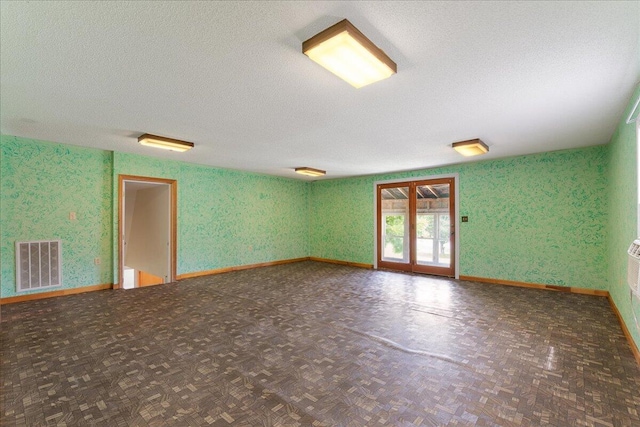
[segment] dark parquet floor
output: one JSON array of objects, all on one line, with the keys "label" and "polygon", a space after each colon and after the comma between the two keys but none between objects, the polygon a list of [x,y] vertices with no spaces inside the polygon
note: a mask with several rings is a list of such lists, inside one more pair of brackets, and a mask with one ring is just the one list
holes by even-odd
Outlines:
[{"label": "dark parquet floor", "polygon": [[640,426],[640,371],[606,298],[477,283],[353,268],[310,261],[185,280],[178,283],[125,291],[103,291],[2,306],[1,319],[1,422],[2,426],[553,426],[584,426],[609,427]]}]

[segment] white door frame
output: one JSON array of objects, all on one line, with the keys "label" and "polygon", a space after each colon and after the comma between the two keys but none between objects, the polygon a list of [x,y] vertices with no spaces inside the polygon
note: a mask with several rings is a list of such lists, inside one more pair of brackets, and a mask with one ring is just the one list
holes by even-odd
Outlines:
[{"label": "white door frame", "polygon": [[125,251],[124,246],[124,234],[125,182],[136,182],[158,184],[168,184],[170,187],[170,217],[169,260],[170,264],[168,281],[173,283],[176,279],[177,259],[177,180],[159,178],[128,175],[118,175],[118,233],[117,237],[118,241],[118,282],[114,285],[114,289],[122,288],[123,284],[124,255]]}]

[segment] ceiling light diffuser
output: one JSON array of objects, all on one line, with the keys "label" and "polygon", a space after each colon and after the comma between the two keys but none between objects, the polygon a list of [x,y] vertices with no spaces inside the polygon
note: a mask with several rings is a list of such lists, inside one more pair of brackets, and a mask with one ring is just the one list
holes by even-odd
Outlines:
[{"label": "ceiling light diffuser", "polygon": [[457,152],[464,156],[472,156],[484,154],[489,151],[489,147],[483,142],[479,138],[470,140],[453,143],[452,146]]},{"label": "ceiling light diffuser", "polygon": [[138,142],[142,145],[163,149],[168,150],[182,152],[187,151],[194,147],[194,144],[190,142],[173,139],[149,134],[144,134],[138,137]]},{"label": "ceiling light diffuser", "polygon": [[324,176],[326,173],[326,171],[321,170],[308,167],[298,167],[300,168],[295,168],[295,172],[301,174],[309,176],[315,176],[313,177]]},{"label": "ceiling light diffuser", "polygon": [[303,42],[302,49],[303,53],[311,59],[355,87],[359,88],[387,78],[397,72],[397,65],[388,56],[347,20],[345,19]]}]

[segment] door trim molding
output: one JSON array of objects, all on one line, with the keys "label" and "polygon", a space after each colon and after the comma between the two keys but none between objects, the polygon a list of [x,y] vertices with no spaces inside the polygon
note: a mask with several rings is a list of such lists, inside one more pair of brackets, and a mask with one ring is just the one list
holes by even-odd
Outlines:
[{"label": "door trim molding", "polygon": [[170,275],[169,282],[175,282],[177,275],[177,180],[160,178],[120,174],[118,176],[118,240],[118,281],[112,287],[118,290],[123,282],[123,271],[124,261],[123,256],[124,252],[123,243],[123,221],[124,213],[123,211],[124,205],[123,201],[124,197],[124,181],[148,182],[166,184],[170,185],[170,236],[171,242],[170,259]]},{"label": "door trim molding", "polygon": [[409,182],[445,178],[454,178],[455,208],[455,274],[454,278],[459,279],[460,242],[459,205],[460,205],[459,190],[459,172],[448,174],[426,175],[385,180],[378,180],[373,182],[374,201],[373,206],[374,219],[373,230],[374,239],[373,268],[378,270],[378,237],[377,229],[378,225],[377,214],[377,207],[378,203],[377,196],[377,185],[384,184],[409,183]]}]

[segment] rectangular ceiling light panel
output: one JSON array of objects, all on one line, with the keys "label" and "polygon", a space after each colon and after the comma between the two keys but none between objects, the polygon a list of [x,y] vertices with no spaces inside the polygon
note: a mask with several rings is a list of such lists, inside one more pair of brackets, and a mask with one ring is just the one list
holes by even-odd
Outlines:
[{"label": "rectangular ceiling light panel", "polygon": [[295,168],[295,172],[301,174],[309,176],[323,176],[327,173],[325,171],[308,167],[298,167],[300,168]]},{"label": "rectangular ceiling light panel", "polygon": [[479,139],[470,140],[458,142],[452,144],[452,148],[462,155],[465,156],[472,156],[484,154],[489,151],[489,147],[483,142]]},{"label": "rectangular ceiling light panel", "polygon": [[190,142],[173,139],[149,134],[143,134],[138,138],[138,142],[142,145],[163,149],[174,151],[182,152],[187,151],[194,147],[194,144]]},{"label": "rectangular ceiling light panel", "polygon": [[353,86],[359,88],[387,78],[397,72],[397,65],[380,49],[346,19],[311,38],[303,43],[303,53],[311,59],[324,67]]}]

